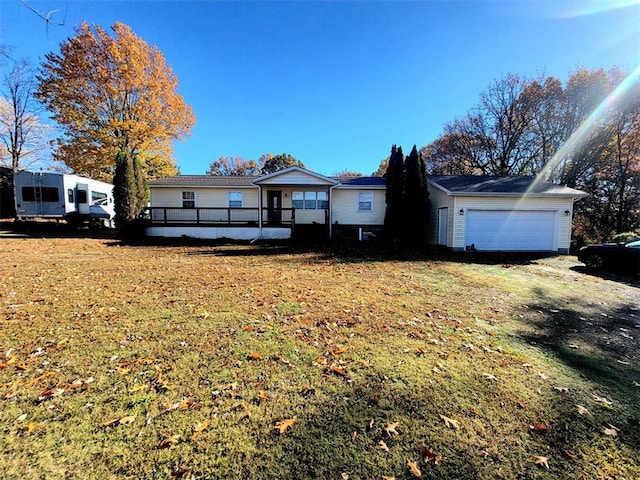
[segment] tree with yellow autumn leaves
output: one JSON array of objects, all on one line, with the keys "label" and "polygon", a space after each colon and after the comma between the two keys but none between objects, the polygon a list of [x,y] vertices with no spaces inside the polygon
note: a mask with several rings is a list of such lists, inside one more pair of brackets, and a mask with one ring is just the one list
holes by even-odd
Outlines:
[{"label": "tree with yellow autumn leaves", "polygon": [[177,167],[172,157],[174,140],[182,140],[188,135],[195,122],[193,111],[177,91],[179,81],[157,47],[150,46],[123,23],[118,22],[112,26],[113,36],[100,27],[83,23],[76,28],[76,35],[60,45],[60,54],[48,53],[39,75],[36,96],[53,115],[53,119],[63,128],[64,136],[57,141],[55,157],[80,174],[99,179],[113,180],[116,158],[119,153],[138,158],[147,177],[156,178],[177,174]]}]

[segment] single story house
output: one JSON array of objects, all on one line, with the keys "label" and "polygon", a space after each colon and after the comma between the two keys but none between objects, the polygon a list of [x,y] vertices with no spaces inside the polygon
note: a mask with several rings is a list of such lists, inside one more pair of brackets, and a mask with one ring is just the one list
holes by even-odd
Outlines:
[{"label": "single story house", "polygon": [[[304,168],[294,166],[277,172],[260,176],[177,175],[150,182],[151,201],[149,209],[151,224],[146,231],[147,235],[166,237],[225,238],[245,240],[290,238],[294,232],[304,232],[314,236],[363,239],[380,232],[384,224],[386,187],[384,177],[328,177]],[[531,188],[534,178],[527,177],[430,176],[428,185],[432,205],[429,241],[456,250],[471,248],[486,250],[557,251],[565,254],[569,249],[573,201],[585,195],[578,191],[550,183],[538,182]]]}]

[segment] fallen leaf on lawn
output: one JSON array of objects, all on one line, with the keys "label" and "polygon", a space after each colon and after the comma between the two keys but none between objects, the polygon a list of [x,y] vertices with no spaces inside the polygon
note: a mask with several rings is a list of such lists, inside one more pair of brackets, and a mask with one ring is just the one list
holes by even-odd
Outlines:
[{"label": "fallen leaf on lawn", "polygon": [[39,397],[38,396],[38,401],[42,401],[59,396],[65,392],[65,390],[61,388],[46,388],[41,391]]},{"label": "fallen leaf on lawn", "polygon": [[333,356],[338,355],[346,352],[346,349],[342,347],[338,346],[332,352]]},{"label": "fallen leaf on lawn", "polygon": [[427,463],[433,460],[435,464],[435,465],[439,465],[442,461],[442,456],[432,451],[431,451],[428,447],[424,446],[418,449],[418,453],[425,459]]},{"label": "fallen leaf on lawn", "polygon": [[448,417],[441,414],[439,416],[445,423],[446,427],[455,429],[459,429],[460,426],[459,421],[453,419]]},{"label": "fallen leaf on lawn", "polygon": [[549,379],[548,378],[548,376],[541,372],[538,372],[536,375],[542,379],[545,380]]},{"label": "fallen leaf on lawn", "polygon": [[123,417],[118,420],[118,423],[122,425],[133,423],[137,416],[136,414],[132,415]]},{"label": "fallen leaf on lawn", "polygon": [[208,428],[209,424],[209,420],[203,420],[205,421],[199,423],[193,427],[193,433],[190,437],[190,440],[195,440],[202,432]]},{"label": "fallen leaf on lawn", "polygon": [[172,403],[168,402],[164,402],[162,405],[166,412],[170,412],[176,410],[186,410],[190,408],[194,403],[193,399],[187,397],[183,397],[179,402]]},{"label": "fallen leaf on lawn", "polygon": [[274,429],[278,429],[280,433],[280,434],[284,434],[287,430],[287,429],[292,427],[296,422],[296,418],[290,418],[292,419],[287,419],[279,421],[276,422]]},{"label": "fallen leaf on lawn", "polygon": [[530,428],[536,431],[541,432],[545,432],[549,430],[550,430],[550,426],[547,424],[543,422],[540,422],[530,426]]},{"label": "fallen leaf on lawn", "polygon": [[260,390],[258,396],[259,399],[262,400],[267,400],[268,398],[268,394],[266,390]]},{"label": "fallen leaf on lawn", "polygon": [[483,373],[483,375],[487,380],[498,381],[498,379],[495,375],[486,373]]},{"label": "fallen leaf on lawn", "polygon": [[139,384],[132,387],[128,390],[130,394],[131,393],[135,393],[145,389],[146,387],[145,385]]},{"label": "fallen leaf on lawn", "polygon": [[581,415],[590,414],[589,410],[583,406],[581,405],[576,405],[578,413]]},{"label": "fallen leaf on lawn", "polygon": [[420,478],[422,477],[422,474],[418,467],[416,462],[413,462],[408,459],[407,460],[407,465],[411,474],[415,477]]},{"label": "fallen leaf on lawn", "polygon": [[342,479],[345,480],[349,480],[350,477],[349,474],[342,472],[341,475]]},{"label": "fallen leaf on lawn", "polygon": [[21,415],[17,418],[18,423],[19,422],[20,422],[24,421],[27,417],[29,415],[25,414],[23,414]]},{"label": "fallen leaf on lawn", "polygon": [[574,460],[576,457],[576,455],[572,452],[566,449],[561,449],[562,453],[569,459]]},{"label": "fallen leaf on lawn", "polygon": [[247,355],[249,360],[258,360],[262,358],[261,354],[256,352],[252,352]]},{"label": "fallen leaf on lawn", "polygon": [[633,386],[636,387],[640,387],[640,383],[639,383],[635,381],[633,381]]},{"label": "fallen leaf on lawn", "polygon": [[338,375],[345,377],[347,377],[347,373],[346,370],[340,367],[333,365],[330,368],[330,370]]},{"label": "fallen leaf on lawn", "polygon": [[609,428],[605,428],[604,431],[605,434],[609,436],[616,437],[618,436],[619,429],[616,427],[610,424],[609,423]]},{"label": "fallen leaf on lawn", "polygon": [[612,406],[613,404],[613,402],[604,397],[598,396],[600,395],[593,394],[593,399],[594,397],[595,401],[603,405]]},{"label": "fallen leaf on lawn", "polygon": [[383,479],[381,480],[396,480],[395,477],[389,476],[384,476],[384,474],[381,478]]},{"label": "fallen leaf on lawn", "polygon": [[120,419],[118,418],[111,418],[111,419],[104,421],[103,421],[101,425],[106,427],[111,426],[119,422]]},{"label": "fallen leaf on lawn", "polygon": [[168,448],[176,444],[180,441],[180,436],[178,435],[175,435],[164,438],[157,447],[160,449]]},{"label": "fallen leaf on lawn", "polygon": [[565,387],[559,387],[557,386],[552,388],[555,388],[553,389],[562,393],[566,393],[569,392],[569,388]]},{"label": "fallen leaf on lawn", "polygon": [[385,428],[385,430],[390,437],[391,435],[392,434],[399,435],[399,432],[395,429],[401,425],[397,422],[391,422],[390,424],[389,422]]},{"label": "fallen leaf on lawn", "polygon": [[385,442],[381,440],[380,440],[378,444],[379,447],[387,452],[389,452],[389,448]]},{"label": "fallen leaf on lawn", "polygon": [[37,426],[38,425],[34,422],[30,422],[27,427],[27,430],[30,434]]},{"label": "fallen leaf on lawn", "polygon": [[540,456],[536,456],[535,459],[535,464],[538,465],[539,465],[548,469],[549,467],[549,459],[548,457]]},{"label": "fallen leaf on lawn", "polygon": [[186,467],[176,466],[171,470],[171,476],[174,478],[192,478],[189,474],[191,473],[191,469]]}]

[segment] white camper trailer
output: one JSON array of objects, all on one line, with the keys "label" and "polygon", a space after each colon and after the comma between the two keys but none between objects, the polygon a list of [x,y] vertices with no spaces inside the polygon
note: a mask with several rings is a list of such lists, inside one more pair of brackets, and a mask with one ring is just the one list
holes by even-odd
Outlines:
[{"label": "white camper trailer", "polygon": [[32,172],[25,171],[15,174],[14,179],[16,191],[16,210],[18,219],[23,220],[37,218],[64,219],[73,223],[78,223],[87,221],[112,226],[114,214],[113,185],[103,182],[75,175],[44,172]]}]

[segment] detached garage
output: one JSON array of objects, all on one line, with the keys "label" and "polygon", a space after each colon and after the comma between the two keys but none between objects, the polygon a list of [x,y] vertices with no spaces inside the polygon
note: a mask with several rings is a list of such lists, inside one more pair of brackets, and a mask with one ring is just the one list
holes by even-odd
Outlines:
[{"label": "detached garage", "polygon": [[583,192],[556,184],[536,181],[535,177],[455,176],[430,176],[429,181],[432,209],[431,221],[433,226],[432,242],[457,250],[502,251],[530,251],[568,253],[570,247],[572,214],[574,201],[586,196]]}]

